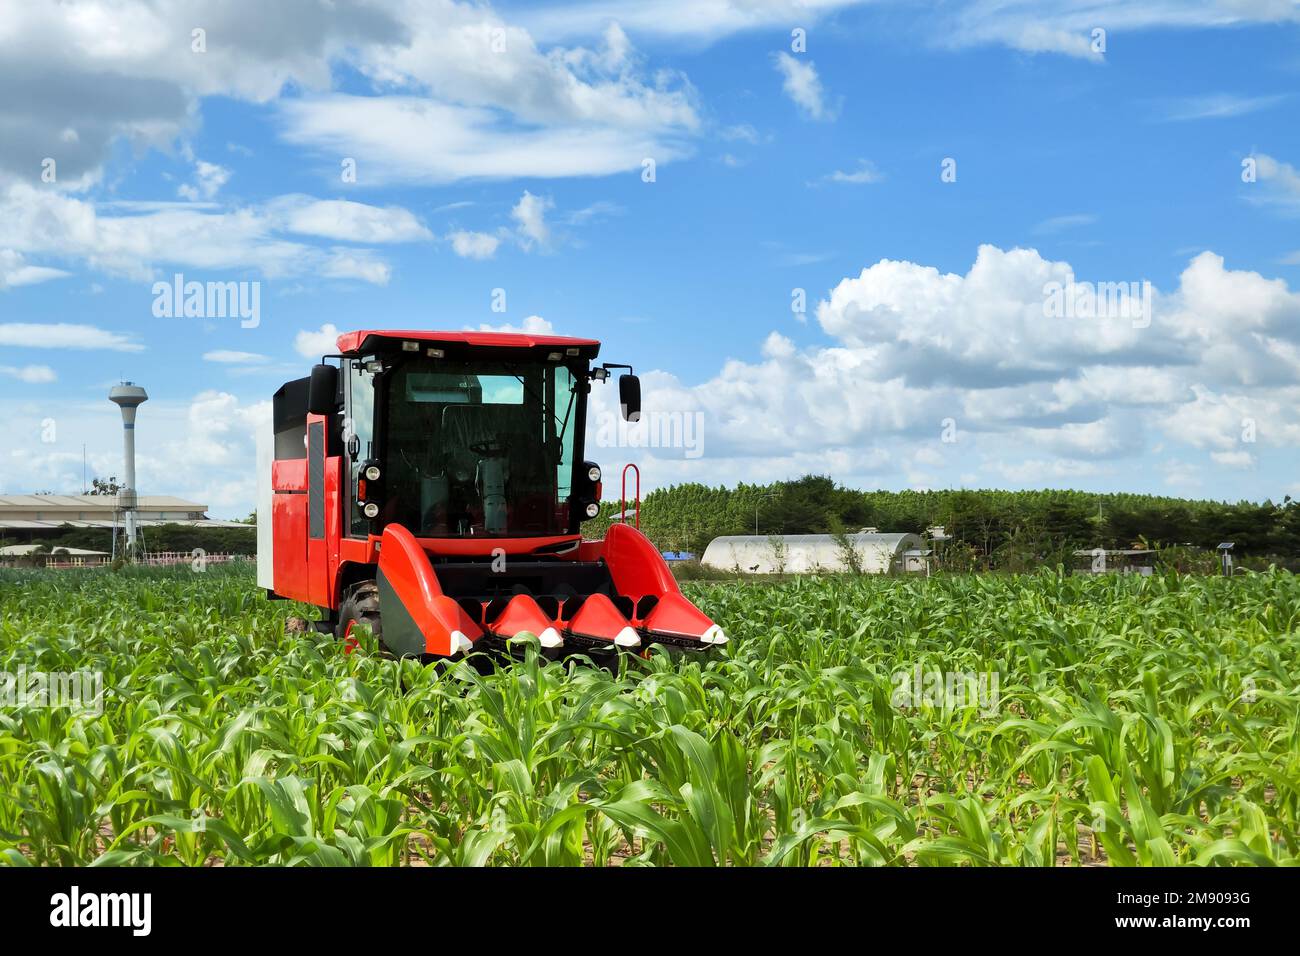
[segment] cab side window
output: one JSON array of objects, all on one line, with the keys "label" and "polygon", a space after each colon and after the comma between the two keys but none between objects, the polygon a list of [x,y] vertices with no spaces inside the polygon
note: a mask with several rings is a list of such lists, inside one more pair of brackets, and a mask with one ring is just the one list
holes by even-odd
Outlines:
[{"label": "cab side window", "polygon": [[374,372],[368,369],[366,360],[348,360],[346,411],[344,426],[345,453],[348,461],[350,534],[364,537],[368,532],[369,524],[357,503],[357,486],[362,464],[373,456],[374,422]]}]

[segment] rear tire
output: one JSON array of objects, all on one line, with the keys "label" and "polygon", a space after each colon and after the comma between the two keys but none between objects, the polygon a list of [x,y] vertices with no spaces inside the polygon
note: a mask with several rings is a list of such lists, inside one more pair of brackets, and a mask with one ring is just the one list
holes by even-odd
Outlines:
[{"label": "rear tire", "polygon": [[340,604],[338,622],[335,633],[339,640],[345,639],[352,625],[357,624],[368,626],[382,648],[382,637],[379,592],[377,584],[374,580],[364,580],[349,588],[344,599]]}]

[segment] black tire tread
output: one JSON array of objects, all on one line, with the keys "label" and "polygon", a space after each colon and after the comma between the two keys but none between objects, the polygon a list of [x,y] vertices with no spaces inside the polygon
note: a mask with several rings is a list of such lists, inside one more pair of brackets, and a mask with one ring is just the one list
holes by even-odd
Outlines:
[{"label": "black tire tread", "polygon": [[382,634],[378,584],[373,580],[364,580],[350,587],[340,605],[336,637],[341,640],[346,634],[350,621],[369,626],[373,634],[382,646]]}]

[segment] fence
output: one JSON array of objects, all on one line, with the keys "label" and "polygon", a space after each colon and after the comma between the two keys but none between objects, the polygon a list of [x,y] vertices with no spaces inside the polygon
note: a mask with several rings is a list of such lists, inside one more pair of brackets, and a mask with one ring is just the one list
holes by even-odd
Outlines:
[{"label": "fence", "polygon": [[193,564],[200,561],[205,565],[254,560],[252,556],[239,554],[225,553],[210,554],[202,552],[182,551],[178,552],[147,552],[137,557],[136,564],[154,566],[165,566],[181,564]]}]

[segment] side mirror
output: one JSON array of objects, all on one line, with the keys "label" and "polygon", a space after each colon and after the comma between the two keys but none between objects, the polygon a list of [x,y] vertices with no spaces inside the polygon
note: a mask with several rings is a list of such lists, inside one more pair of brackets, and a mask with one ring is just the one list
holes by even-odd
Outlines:
[{"label": "side mirror", "polygon": [[620,405],[622,406],[623,416],[628,422],[639,422],[641,414],[641,391],[639,379],[635,374],[624,374],[619,376]]},{"label": "side mirror", "polygon": [[312,367],[308,392],[308,413],[316,415],[332,415],[338,410],[337,394],[339,381],[337,367],[329,364],[319,364]]}]

